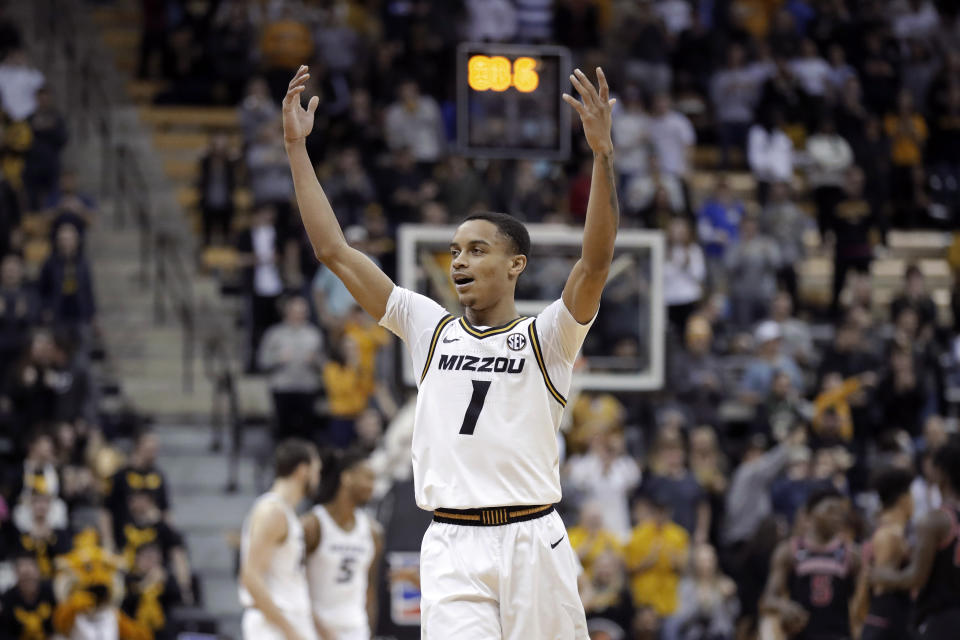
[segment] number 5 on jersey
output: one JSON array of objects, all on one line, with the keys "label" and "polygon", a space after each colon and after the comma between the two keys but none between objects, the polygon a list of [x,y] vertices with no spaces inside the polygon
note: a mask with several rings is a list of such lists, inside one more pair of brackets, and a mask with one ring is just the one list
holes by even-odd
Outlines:
[{"label": "number 5 on jersey", "polygon": [[491,381],[476,380],[472,380],[473,391],[470,402],[466,410],[459,433],[462,435],[472,435],[473,433],[491,383]]}]

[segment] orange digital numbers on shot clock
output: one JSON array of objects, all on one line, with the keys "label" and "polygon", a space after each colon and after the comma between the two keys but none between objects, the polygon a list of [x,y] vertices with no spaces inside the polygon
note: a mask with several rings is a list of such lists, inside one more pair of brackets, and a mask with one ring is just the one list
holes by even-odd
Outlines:
[{"label": "orange digital numbers on shot clock", "polygon": [[531,93],[538,87],[540,78],[537,72],[537,61],[533,58],[524,56],[518,57],[512,62],[503,56],[472,55],[468,61],[468,84],[473,90],[503,92],[512,87],[523,93]]}]

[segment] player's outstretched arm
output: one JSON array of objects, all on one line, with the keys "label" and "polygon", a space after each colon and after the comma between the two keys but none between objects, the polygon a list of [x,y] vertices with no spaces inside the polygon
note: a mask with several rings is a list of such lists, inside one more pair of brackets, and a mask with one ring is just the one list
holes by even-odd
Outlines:
[{"label": "player's outstretched arm", "polygon": [[569,79],[582,97],[580,101],[565,93],[562,98],[575,109],[580,116],[586,139],[594,155],[592,178],[585,223],[581,257],[572,270],[563,291],[562,298],[568,309],[579,323],[588,323],[597,311],[612,259],[619,220],[619,208],[616,190],[616,174],[614,170],[614,156],[611,132],[613,99],[609,99],[609,89],[603,70],[597,67],[598,90],[580,70],[576,69]]},{"label": "player's outstretched arm", "polygon": [[305,140],[313,128],[314,115],[320,99],[316,96],[311,98],[305,110],[299,99],[309,75],[308,67],[302,65],[289,84],[282,108],[285,143],[293,177],[297,201],[303,223],[317,258],[338,276],[360,306],[378,320],[385,314],[387,301],[395,284],[366,255],[347,244],[333,210],[320,185],[306,149]]}]

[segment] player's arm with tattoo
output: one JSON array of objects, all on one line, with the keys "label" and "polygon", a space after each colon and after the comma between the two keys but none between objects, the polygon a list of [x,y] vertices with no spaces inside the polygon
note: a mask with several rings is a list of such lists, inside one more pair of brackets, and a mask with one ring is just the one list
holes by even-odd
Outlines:
[{"label": "player's arm with tattoo", "polygon": [[581,257],[573,268],[564,288],[562,296],[564,304],[579,323],[588,323],[596,314],[614,252],[614,244],[619,223],[619,208],[616,189],[616,177],[611,129],[612,125],[612,106],[615,100],[609,98],[609,88],[603,71],[597,67],[598,90],[578,68],[569,78],[579,93],[581,102],[566,93],[562,98],[575,109],[580,116],[586,139],[594,155],[592,178],[585,222]]},{"label": "player's arm with tattoo", "polygon": [[289,85],[282,109],[285,144],[292,172],[297,201],[303,223],[317,258],[337,275],[360,306],[378,321],[385,313],[387,301],[395,285],[369,257],[347,244],[340,225],[318,180],[304,142],[313,129],[314,115],[320,99],[316,96],[311,98],[306,109],[301,105],[300,95],[305,89],[309,75],[307,66],[302,65]]}]

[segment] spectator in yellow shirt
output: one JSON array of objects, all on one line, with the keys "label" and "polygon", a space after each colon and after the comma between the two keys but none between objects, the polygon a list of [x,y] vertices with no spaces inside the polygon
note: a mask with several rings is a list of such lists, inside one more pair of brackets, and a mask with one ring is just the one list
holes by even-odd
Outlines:
[{"label": "spectator in yellow shirt", "polygon": [[355,419],[368,406],[374,387],[372,372],[364,370],[359,347],[355,339],[348,335],[343,335],[332,351],[330,360],[324,365],[323,378],[328,403],[327,412],[329,416],[327,431],[328,444],[338,447],[347,447],[356,438]]},{"label": "spectator in yellow shirt", "polygon": [[671,615],[677,610],[679,579],[688,562],[689,537],[685,529],[670,520],[668,506],[656,502],[649,497],[645,496],[638,499],[636,510],[638,522],[625,549],[626,564],[631,576],[631,590],[636,606],[651,606],[661,618]]},{"label": "spectator in yellow shirt", "polygon": [[620,541],[614,533],[604,527],[603,513],[600,505],[595,502],[585,502],[581,508],[580,513],[579,523],[568,530],[570,542],[578,556],[583,567],[585,574],[589,577],[591,573],[592,567],[597,558],[606,552],[613,552],[618,556],[622,557],[622,546]]}]

